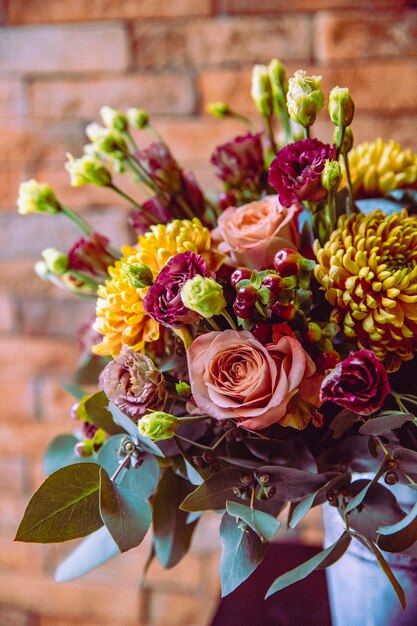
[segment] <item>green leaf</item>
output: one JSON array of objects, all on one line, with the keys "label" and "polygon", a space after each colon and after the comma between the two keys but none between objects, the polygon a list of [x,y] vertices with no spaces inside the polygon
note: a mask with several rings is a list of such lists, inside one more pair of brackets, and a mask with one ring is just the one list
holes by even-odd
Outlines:
[{"label": "green leaf", "polygon": [[387,461],[390,457],[390,455],[386,455],[378,471],[374,476],[372,480],[368,481],[365,487],[357,494],[352,498],[346,507],[345,512],[347,514],[355,508],[360,505],[366,496],[368,491],[371,486],[378,482],[379,478],[386,472],[387,468]]},{"label": "green leaf", "polygon": [[[404,517],[404,514],[399,507],[397,500],[393,493],[383,485],[379,483],[376,483],[368,489],[366,496],[362,502],[361,506],[354,509],[349,513],[349,526],[363,535],[375,542],[379,526],[396,523]],[[361,479],[352,483],[350,492],[353,496],[360,491],[366,483],[366,480]]]},{"label": "green leaf", "polygon": [[82,385],[86,386],[93,385],[93,386],[97,385],[98,378],[105,365],[112,359],[94,356],[84,353],[74,378],[74,383],[77,385]]},{"label": "green leaf", "polygon": [[150,439],[139,434],[137,425],[127,416],[113,403],[109,401],[109,409],[116,423],[120,425],[126,433],[128,433],[132,440],[143,449],[158,457],[164,457],[164,455],[159,447],[152,441]]},{"label": "green leaf", "polygon": [[250,576],[263,559],[266,549],[267,544],[261,542],[258,536],[251,528],[247,527],[246,530],[242,530],[236,520],[226,512],[223,516],[220,527],[220,534],[222,545],[222,552],[220,564],[220,574],[222,593],[222,597],[228,595]]},{"label": "green leaf", "polygon": [[183,510],[179,509],[180,504],[188,493],[191,487],[189,483],[168,468],[160,479],[159,486],[154,498],[153,507],[154,511],[153,522],[154,535],[153,539],[156,555],[161,564],[165,568],[170,568],[177,564],[187,552],[190,545],[192,536],[197,520],[192,523],[187,523],[188,514]]},{"label": "green leaf", "polygon": [[395,524],[380,527],[378,531],[380,535],[377,542],[379,547],[383,550],[390,552],[401,552],[407,549],[417,541],[417,503],[415,503],[411,511]]},{"label": "green leaf", "polygon": [[92,458],[81,458],[75,454],[74,447],[79,441],[75,436],[68,434],[56,436],[49,445],[45,453],[43,460],[43,467],[45,474],[49,475],[58,470],[66,466],[80,463],[91,462]]},{"label": "green leaf", "polygon": [[276,518],[269,514],[249,507],[239,503],[231,501],[226,501],[226,510],[230,515],[238,518],[245,522],[260,538],[263,542],[271,540],[280,527],[281,523]]},{"label": "green leaf", "polygon": [[399,447],[392,450],[392,456],[399,462],[401,469],[410,474],[416,476],[417,474],[417,451],[412,450],[407,448]]},{"label": "green leaf", "polygon": [[242,486],[240,479],[243,473],[241,469],[230,468],[217,472],[203,483],[182,502],[180,508],[185,511],[223,510],[225,507],[226,500],[237,500],[233,493],[233,487]]},{"label": "green leaf", "polygon": [[55,571],[55,582],[67,582],[84,575],[121,553],[119,548],[106,527],[102,526],[83,540],[62,562]]},{"label": "green leaf", "polygon": [[361,426],[359,430],[360,434],[374,436],[382,435],[388,431],[399,428],[407,422],[415,419],[415,416],[411,414],[397,411],[387,411],[374,418],[369,419],[366,423]]},{"label": "green leaf", "polygon": [[[137,467],[131,466],[122,470],[117,478],[117,484],[136,493],[139,499],[146,500],[155,490],[159,482],[160,468],[158,462],[152,454],[143,451],[142,455],[143,463]],[[126,438],[125,435],[117,435],[107,440],[99,452],[97,457],[97,461],[107,472],[111,477],[118,468],[121,458],[118,454],[121,442]]]},{"label": "green leaf", "polygon": [[361,417],[347,409],[344,409],[337,414],[330,424],[329,428],[332,433],[333,439],[338,439],[342,437],[344,433],[348,431],[353,425],[359,422],[360,418]]},{"label": "green leaf", "polygon": [[76,385],[70,384],[63,384],[62,387],[66,392],[73,396],[76,400],[80,400],[85,397],[86,393],[83,389]]},{"label": "green leaf", "polygon": [[105,470],[101,467],[100,472],[100,512],[103,520],[114,540],[122,553],[134,548],[142,542],[148,530],[152,520],[152,514],[149,506],[147,502],[138,498],[136,493],[121,486],[116,486],[112,481]]},{"label": "green leaf", "polygon": [[289,523],[290,528],[295,528],[298,523],[308,512],[312,507],[326,502],[326,496],[327,492],[333,489],[337,489],[343,486],[350,484],[351,475],[348,473],[337,476],[333,478],[319,489],[311,494],[294,506],[291,512]]},{"label": "green leaf", "polygon": [[86,536],[101,527],[103,523],[99,511],[99,490],[100,482],[99,478],[100,466],[94,463],[80,463],[59,469],[50,476],[46,480],[32,497],[29,503],[17,532],[16,540],[27,542],[50,543],[60,542]]},{"label": "green leaf", "polygon": [[276,489],[276,497],[285,500],[298,500],[306,497],[324,485],[328,479],[325,474],[320,474],[283,466],[263,466],[258,469],[258,473],[267,473],[270,477],[270,482]]},{"label": "green leaf", "polygon": [[274,581],[268,590],[265,599],[273,594],[305,578],[316,569],[321,568],[328,567],[341,558],[349,546],[351,538],[345,531],[336,542],[329,547],[299,566],[280,576]]},{"label": "green leaf", "polygon": [[363,544],[376,558],[381,568],[391,583],[397,595],[403,609],[406,607],[406,600],[404,592],[401,586],[392,571],[379,549],[373,542],[355,531],[350,529],[349,534]]},{"label": "green leaf", "polygon": [[103,429],[107,434],[112,435],[119,434],[124,432],[124,429],[115,422],[111,413],[109,410],[109,402],[104,392],[100,390],[100,392],[87,396],[81,400],[77,413],[82,418],[92,423],[99,428]]}]

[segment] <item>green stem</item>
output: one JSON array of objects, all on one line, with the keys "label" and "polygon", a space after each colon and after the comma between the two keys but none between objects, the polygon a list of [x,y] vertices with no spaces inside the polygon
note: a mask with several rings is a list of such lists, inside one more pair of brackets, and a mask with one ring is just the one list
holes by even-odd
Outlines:
[{"label": "green stem", "polygon": [[129,130],[126,130],[124,134],[125,134],[127,140],[133,150],[136,151],[139,149],[137,144],[134,138],[130,132]]},{"label": "green stem", "polygon": [[190,422],[195,421],[206,419],[208,419],[211,417],[207,415],[200,415],[198,416],[190,416],[178,417],[177,419],[182,423]]},{"label": "green stem", "polygon": [[120,473],[125,467],[134,453],[134,451],[133,451],[126,455],[126,456],[120,464],[114,473],[111,477],[111,481],[114,482]]},{"label": "green stem", "polygon": [[275,140],[273,127],[272,122],[272,116],[265,116],[267,115],[263,116],[270,144],[272,150],[275,155],[277,151],[277,146]]},{"label": "green stem", "polygon": [[328,196],[329,218],[331,229],[332,232],[336,227],[336,210],[335,195],[333,191],[329,191]]},{"label": "green stem", "polygon": [[348,158],[346,151],[342,149],[342,157],[344,162],[346,173],[347,182],[349,199],[349,204],[348,209],[346,213],[348,217],[353,214],[355,210],[354,203],[354,199],[351,179]]},{"label": "green stem", "polygon": [[82,273],[75,270],[70,269],[65,272],[65,274],[75,278],[82,281],[85,284],[97,290],[101,283],[96,281],[88,276]]},{"label": "green stem", "polygon": [[218,325],[213,318],[205,318],[206,320],[215,331],[221,331],[221,329]]},{"label": "green stem", "polygon": [[77,213],[68,207],[61,204],[61,213],[70,219],[85,235],[90,236],[94,231],[93,227],[82,217]]},{"label": "green stem", "polygon": [[129,202],[136,208],[140,210],[153,224],[159,224],[158,220],[150,213],[144,209],[141,205],[128,195],[119,188],[113,184],[108,186],[119,195],[125,199]]},{"label": "green stem", "polygon": [[236,112],[232,112],[226,117],[230,117],[237,120],[241,122],[246,126],[252,131],[256,130],[254,123],[247,117],[243,115]]},{"label": "green stem", "polygon": [[226,320],[230,326],[233,330],[237,331],[238,329],[235,323],[226,309],[223,309],[221,313],[221,314]]},{"label": "green stem", "polygon": [[310,127],[308,126],[306,127],[304,127],[304,138],[306,139],[310,138]]}]

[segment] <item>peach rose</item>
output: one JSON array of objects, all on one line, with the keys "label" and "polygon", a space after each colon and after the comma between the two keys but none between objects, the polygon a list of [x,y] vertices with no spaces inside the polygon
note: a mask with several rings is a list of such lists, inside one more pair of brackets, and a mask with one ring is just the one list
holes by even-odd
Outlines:
[{"label": "peach rose", "polygon": [[[194,401],[200,410],[216,419],[239,419],[243,427],[256,430],[264,428],[274,423],[303,429],[311,418],[316,418],[315,409],[319,404],[318,397],[322,375],[316,375],[316,366],[295,337],[281,336],[277,342],[264,346],[248,331],[227,330],[202,335],[195,339],[187,352],[191,389]],[[293,401],[300,401],[304,403],[302,412],[293,409],[298,403]],[[312,409],[306,417],[306,405]],[[290,410],[288,406],[293,397]]]},{"label": "peach rose", "polygon": [[300,243],[297,220],[296,216],[300,210],[299,206],[295,204],[286,209],[279,203],[277,195],[270,195],[261,200],[252,202],[237,208],[231,207],[225,210],[219,218],[217,228],[212,231],[212,239],[219,252],[227,254],[227,263],[234,267],[243,266],[255,269],[271,267],[274,255],[281,248],[298,248]]}]

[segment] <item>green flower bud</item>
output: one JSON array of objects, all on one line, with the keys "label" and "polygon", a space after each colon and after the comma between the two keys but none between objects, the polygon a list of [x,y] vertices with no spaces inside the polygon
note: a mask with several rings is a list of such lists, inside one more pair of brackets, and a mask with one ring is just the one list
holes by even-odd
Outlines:
[{"label": "green flower bud", "polygon": [[277,59],[272,59],[268,66],[268,71],[274,99],[274,106],[277,111],[281,111],[285,106],[285,101],[288,90],[288,81],[285,66]]},{"label": "green flower bud", "polygon": [[331,120],[336,126],[341,126],[344,128],[350,125],[353,119],[354,111],[355,108],[354,103],[350,95],[348,88],[341,88],[337,86],[330,91],[328,109]]},{"label": "green flower bud", "polygon": [[207,112],[214,117],[219,118],[224,118],[230,115],[232,112],[228,104],[221,102],[212,102],[207,105]]},{"label": "green flower bud", "polygon": [[[352,148],[354,144],[354,138],[353,133],[350,126],[349,126],[344,129],[343,144],[342,142],[341,151],[348,153]],[[333,139],[333,143],[338,144],[340,140],[340,131],[337,126],[334,131]]]},{"label": "green flower bud", "polygon": [[18,212],[23,215],[34,213],[38,213],[55,214],[61,211],[61,206],[54,193],[51,187],[45,184],[39,182],[34,179],[32,179],[20,184],[18,198],[17,202],[18,206]]},{"label": "green flower bud", "polygon": [[123,274],[130,284],[137,289],[141,289],[152,285],[154,281],[152,272],[150,268],[144,264],[133,264],[125,263],[122,267]]},{"label": "green flower bud", "polygon": [[181,298],[185,306],[189,309],[196,312],[204,318],[210,318],[215,315],[219,315],[226,306],[226,302],[223,293],[223,289],[221,285],[211,278],[204,277],[200,275],[196,275],[195,277],[186,281],[181,289]]},{"label": "green flower bud", "polygon": [[145,415],[138,421],[138,430],[141,435],[147,437],[153,441],[159,441],[172,438],[174,436],[177,429],[180,425],[179,419],[173,415],[160,411],[156,411]]},{"label": "green flower bud", "polygon": [[179,382],[175,384],[175,388],[178,395],[186,397],[189,397],[191,393],[191,388],[189,384],[184,381],[179,381]]},{"label": "green flower bud", "polygon": [[326,160],[324,168],[321,175],[321,182],[323,187],[328,191],[334,193],[336,192],[340,184],[342,177],[342,173],[340,164],[338,160]]},{"label": "green flower bud", "polygon": [[263,65],[254,65],[252,73],[252,84],[251,95],[260,114],[265,117],[271,116],[273,111],[273,107],[272,88],[267,66]]},{"label": "green flower bud", "polygon": [[68,161],[65,166],[71,177],[71,185],[75,187],[81,186],[85,184],[93,184],[104,187],[111,185],[112,180],[110,171],[106,168],[100,160],[90,156],[86,155],[76,160],[71,154],[67,153]]},{"label": "green flower bud", "polygon": [[43,280],[48,280],[50,272],[49,271],[45,262],[43,261],[37,261],[34,266],[34,270],[38,277],[42,279]]},{"label": "green flower bud", "polygon": [[145,110],[136,108],[129,108],[127,111],[127,117],[130,124],[140,129],[144,129],[148,125],[149,121],[149,115]]},{"label": "green flower bud", "polygon": [[321,88],[321,76],[307,76],[304,70],[297,70],[294,75],[289,80],[289,86],[287,96],[287,106],[290,117],[296,122],[304,127],[309,127],[314,123],[317,113],[324,107],[324,97]]},{"label": "green flower bud", "polygon": [[126,115],[119,111],[108,106],[105,106],[100,109],[100,113],[104,124],[107,128],[115,129],[119,131],[125,131],[128,127],[128,120]]},{"label": "green flower bud", "polygon": [[56,249],[52,248],[47,248],[42,252],[42,256],[44,259],[47,270],[55,274],[64,274],[68,269],[69,265],[69,261],[67,255],[60,251]]},{"label": "green flower bud", "polygon": [[123,158],[128,149],[126,141],[124,137],[120,131],[114,128],[104,128],[95,123],[94,123],[87,126],[86,131],[87,137],[89,138],[98,154],[102,153],[113,156],[115,158]]}]

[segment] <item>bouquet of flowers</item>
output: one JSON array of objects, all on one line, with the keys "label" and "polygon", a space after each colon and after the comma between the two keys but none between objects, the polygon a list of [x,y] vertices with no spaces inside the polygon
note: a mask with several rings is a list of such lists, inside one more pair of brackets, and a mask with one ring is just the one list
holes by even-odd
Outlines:
[{"label": "bouquet of flowers", "polygon": [[[360,542],[374,555],[405,605],[404,594],[382,553],[412,550],[417,538],[417,506],[401,507],[391,489],[398,481],[417,491],[417,387],[413,359],[417,346],[417,155],[393,142],[378,140],[355,147],[351,127],[355,107],[348,88],[333,87],[328,98],[329,125],[335,126],[332,145],[309,136],[317,115],[325,104],[320,78],[298,70],[288,81],[283,64],[276,60],[253,69],[252,95],[263,129],[224,103],[212,103],[210,113],[218,118],[235,117],[246,127],[243,133],[215,150],[211,160],[224,189],[219,195],[203,192],[192,173],[183,171],[144,110],[130,109],[125,113],[106,107],[101,110],[103,125],[89,124],[84,156],[67,160],[72,186],[97,185],[124,197],[133,207],[129,220],[136,242],[117,250],[79,215],[61,203],[49,186],[33,180],[21,184],[18,211],[67,216],[84,234],[68,252],[47,248],[35,269],[40,276],[78,295],[96,299],[96,319],[83,335],[86,348],[80,371],[67,389],[76,399],[72,412],[77,425],[75,435],[61,435],[50,444],[45,457],[46,480],[31,499],[15,537],[18,541],[47,543],[85,537],[58,568],[57,581],[71,579],[140,544],[152,527],[152,554],[166,569],[176,565],[188,550],[194,531],[204,511],[219,512],[222,549],[220,576],[223,595],[230,593],[257,568],[281,523],[276,518],[287,505],[289,526],[294,528],[312,507],[327,503],[338,510],[345,526],[338,540],[302,566],[276,579],[267,592],[268,596],[341,558],[352,540]],[[142,202],[115,184],[115,176],[122,175],[151,194]],[[154,142],[142,146],[143,129],[155,134]],[[356,472],[366,472],[367,478],[356,480]]]}]

